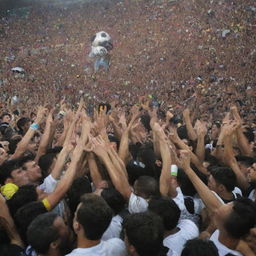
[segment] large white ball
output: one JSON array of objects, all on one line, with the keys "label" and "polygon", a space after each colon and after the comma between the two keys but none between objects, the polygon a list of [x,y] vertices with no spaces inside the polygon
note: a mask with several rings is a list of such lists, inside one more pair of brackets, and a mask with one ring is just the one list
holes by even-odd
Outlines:
[{"label": "large white ball", "polygon": [[111,41],[111,38],[109,34],[104,31],[99,31],[101,32],[97,32],[94,36],[92,42],[92,46],[96,47],[97,46],[101,43],[108,41]]}]

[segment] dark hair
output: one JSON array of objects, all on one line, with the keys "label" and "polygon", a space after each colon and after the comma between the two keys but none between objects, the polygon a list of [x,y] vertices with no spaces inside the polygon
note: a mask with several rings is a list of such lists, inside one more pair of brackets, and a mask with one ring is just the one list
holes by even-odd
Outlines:
[{"label": "dark hair", "polygon": [[18,144],[22,139],[22,137],[20,136],[16,136],[12,138],[9,140],[9,152],[10,154],[14,154]]},{"label": "dark hair", "polygon": [[252,157],[244,156],[236,156],[236,160],[239,162],[240,162],[247,167],[249,167],[255,162],[253,158]]},{"label": "dark hair", "polygon": [[146,174],[147,176],[151,176],[157,179],[158,180],[160,176],[161,172],[161,169],[159,170],[156,165],[155,163],[157,159],[157,158],[152,147],[148,145],[142,148],[138,151],[138,155],[137,157],[144,165],[145,163]]},{"label": "dark hair", "polygon": [[3,185],[5,184],[6,179],[11,178],[12,176],[12,172],[20,168],[19,161],[18,159],[14,159],[12,160],[8,160],[3,163],[0,167],[0,184]]},{"label": "dark hair", "polygon": [[70,188],[67,193],[67,201],[71,212],[73,215],[80,201],[81,196],[85,194],[86,193],[91,193],[92,191],[91,185],[89,179],[85,177],[78,177],[78,178],[74,180]]},{"label": "dark hair", "polygon": [[216,125],[217,128],[221,128],[221,124],[220,121],[216,121],[211,125]]},{"label": "dark hair", "polygon": [[194,186],[190,180],[187,175],[184,171],[184,170],[179,168],[178,171],[177,176],[177,180],[179,185],[181,189],[183,194],[187,196],[194,196],[196,194],[196,190]]},{"label": "dark hair", "polygon": [[[177,180],[179,185],[181,189],[183,194],[187,196],[191,196],[193,197],[197,192],[194,186],[183,169],[179,168],[178,171],[177,176]],[[206,175],[205,175],[201,172],[192,164],[191,165],[191,166],[193,170],[202,181],[206,184],[207,184],[207,179]]]},{"label": "dark hair", "polygon": [[249,143],[250,142],[254,141],[255,136],[252,128],[247,127],[243,133],[247,139]]},{"label": "dark hair", "polygon": [[26,237],[27,229],[31,222],[39,215],[43,213],[46,213],[47,211],[45,207],[42,202],[37,201],[35,202],[31,202],[25,205],[18,209],[18,210],[14,217],[14,220],[19,233],[23,241],[26,243]]},{"label": "dark hair", "polygon": [[35,157],[36,156],[32,154],[28,154],[30,155],[27,155],[23,157],[19,158],[19,163],[22,168],[23,168],[24,164],[26,164],[28,162],[34,161]]},{"label": "dark hair", "polygon": [[27,233],[27,240],[28,242],[38,254],[46,254],[48,251],[51,243],[55,241],[59,238],[59,233],[58,229],[54,226],[54,222],[58,215],[53,213],[45,213],[36,217],[31,223],[28,228]]},{"label": "dark hair", "polygon": [[147,175],[147,170],[143,167],[137,164],[139,163],[133,160],[129,162],[126,167],[128,175],[128,180],[130,185],[133,186],[135,181],[141,176]]},{"label": "dark hair", "polygon": [[250,199],[246,198],[239,198],[234,201],[233,202],[233,209],[231,213],[227,219],[224,224],[224,226],[229,235],[233,237],[234,238],[239,239],[246,235],[251,230],[249,229],[253,228],[256,223],[256,209],[255,205]]},{"label": "dark hair", "polygon": [[175,202],[171,199],[167,198],[162,198],[154,199],[154,198],[150,200],[149,203],[148,209],[153,212],[160,216],[162,218],[165,230],[169,230],[168,231],[173,229],[177,226],[180,216],[181,212],[179,208]]},{"label": "dark hair", "polygon": [[26,117],[23,117],[19,119],[16,124],[17,124],[18,129],[21,131],[23,131],[23,127],[26,123],[30,122],[30,119]]},{"label": "dark hair", "polygon": [[11,114],[7,112],[4,112],[0,117],[1,121],[4,117],[5,116],[10,116],[8,117],[12,118]]},{"label": "dark hair", "polygon": [[142,195],[146,198],[154,197],[155,196],[159,196],[160,194],[159,188],[159,184],[157,180],[152,177],[148,176],[141,176],[137,179],[136,183],[136,187],[137,189],[138,195]]},{"label": "dark hair", "polygon": [[20,189],[12,196],[12,198],[7,201],[7,202],[11,215],[14,216],[14,215],[18,210],[20,208],[28,203],[35,201],[37,201],[38,197],[36,190],[36,187],[33,185],[25,185],[18,188]]},{"label": "dark hair", "polygon": [[14,130],[11,128],[9,123],[5,122],[4,122],[0,124],[0,132],[2,135],[2,139],[5,140],[10,140],[11,138],[14,134]]},{"label": "dark hair", "polygon": [[119,148],[120,142],[117,137],[116,138],[113,134],[109,133],[108,136],[109,141],[112,142],[116,143],[117,144],[117,148]]},{"label": "dark hair", "polygon": [[51,148],[46,151],[46,154],[51,153],[55,153],[56,154],[60,153],[63,147],[61,146],[56,146],[52,148]]},{"label": "dark hair", "polygon": [[44,178],[48,176],[49,172],[49,170],[56,156],[56,153],[49,153],[42,155],[39,159],[38,164],[42,172],[42,175]]},{"label": "dark hair", "polygon": [[158,255],[162,245],[163,237],[163,226],[161,218],[155,214],[151,212],[145,212],[143,213],[138,213],[127,216],[124,221],[124,230],[130,244],[134,246],[138,255],[143,256],[154,256]]},{"label": "dark hair", "polygon": [[181,126],[177,128],[177,133],[180,138],[181,139],[185,139],[189,140],[189,139],[186,126],[184,125],[182,126]]},{"label": "dark hair", "polygon": [[213,242],[209,240],[203,240],[198,238],[194,238],[196,239],[188,240],[185,244],[181,254],[181,256],[217,256],[219,255],[218,250]]},{"label": "dark hair", "polygon": [[124,208],[126,202],[124,198],[121,193],[114,188],[112,187],[108,188],[104,188],[101,193],[101,195],[107,203],[111,208],[113,210],[114,214],[115,215],[119,214]]},{"label": "dark hair", "polygon": [[216,168],[211,170],[211,174],[217,183],[222,184],[227,190],[227,191],[231,192],[233,191],[237,181],[236,179],[236,175],[234,173],[230,168],[226,167],[218,167]]},{"label": "dark hair", "polygon": [[143,114],[142,116],[141,114],[140,120],[144,127],[148,132],[151,130],[150,123],[150,116],[147,114]]},{"label": "dark hair", "polygon": [[108,227],[111,221],[112,217],[112,211],[103,198],[94,194],[85,194],[81,199],[81,203],[78,209],[76,214],[77,220],[81,225],[83,227],[84,233],[87,239],[92,240],[99,240]]}]

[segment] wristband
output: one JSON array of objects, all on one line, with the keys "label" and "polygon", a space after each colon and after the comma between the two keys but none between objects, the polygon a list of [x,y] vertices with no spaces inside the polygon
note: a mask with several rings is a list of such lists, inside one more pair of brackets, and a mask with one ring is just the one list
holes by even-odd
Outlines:
[{"label": "wristband", "polygon": [[46,198],[41,201],[46,209],[48,210],[46,211],[51,211],[51,206],[47,198]]},{"label": "wristband", "polygon": [[30,125],[30,129],[34,130],[38,130],[39,129],[39,125],[35,123],[34,123]]},{"label": "wristband", "polygon": [[171,170],[171,175],[177,177],[178,169],[177,165],[171,165],[171,169],[170,172]]}]

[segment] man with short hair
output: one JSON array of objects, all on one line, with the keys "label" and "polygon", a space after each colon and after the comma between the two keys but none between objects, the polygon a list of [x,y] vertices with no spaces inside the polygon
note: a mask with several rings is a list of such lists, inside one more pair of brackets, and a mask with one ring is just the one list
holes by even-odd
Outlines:
[{"label": "man with short hair", "polygon": [[112,213],[111,209],[104,200],[103,198],[94,194],[85,194],[81,199],[81,203],[78,205],[73,222],[73,228],[77,236],[77,248],[75,249],[69,254],[66,256],[121,256],[126,255],[126,250],[123,241],[117,238],[110,239],[106,241],[101,241],[102,236],[108,227],[111,221],[112,217]]},{"label": "man with short hair", "polygon": [[32,221],[28,228],[27,233],[27,240],[28,242],[36,252],[38,255],[47,256],[62,256],[65,252],[68,246],[69,231],[68,228],[61,217],[56,214],[52,213],[46,213],[38,216]]},{"label": "man with short hair", "polygon": [[124,222],[125,241],[126,245],[129,255],[134,256],[154,256],[167,255],[171,256],[177,255],[170,250],[169,250],[163,246],[163,241],[164,229],[161,218],[152,212],[145,212],[143,213],[137,213],[128,215]]},{"label": "man with short hair", "polygon": [[187,219],[180,219],[181,211],[174,201],[174,200],[167,198],[159,198],[150,200],[149,205],[149,210],[155,213],[161,217],[163,221],[164,227],[164,236],[163,245],[174,251],[179,255],[181,254],[183,247],[188,240],[195,238],[199,235],[199,231],[196,225],[191,220]]},{"label": "man with short hair", "polygon": [[211,189],[219,200],[223,203],[227,203],[231,202],[237,198],[242,196],[241,193],[240,189],[239,189],[235,187],[237,182],[235,173],[230,168],[226,167],[219,167],[212,170],[208,180],[208,185],[209,189]]},{"label": "man with short hair", "polygon": [[40,182],[41,177],[42,179],[42,173],[40,168],[38,164],[34,161],[34,157],[29,156],[25,156],[27,157],[24,157],[20,160],[21,162],[22,169],[26,171],[30,184],[33,184],[38,185]]},{"label": "man with short hair", "polygon": [[246,236],[254,226],[256,222],[256,209],[254,203],[250,199],[244,198],[238,198],[231,202],[225,204],[215,197],[212,192],[201,180],[190,167],[190,160],[189,151],[183,150],[180,154],[181,158],[180,159],[184,170],[195,187],[199,195],[202,199],[207,207],[214,215],[214,219],[217,230],[213,233],[210,239],[213,241],[217,248],[220,256],[224,256],[228,254],[236,255],[237,256],[241,256],[242,254],[236,250],[238,244],[240,240]]},{"label": "man with short hair", "polygon": [[0,167],[0,185],[2,185],[1,189],[1,193],[7,198],[9,199],[17,190],[19,186],[25,185],[29,183],[29,180],[26,171],[25,171],[20,168],[20,164],[19,160],[15,159],[16,160],[10,160],[3,163]]}]

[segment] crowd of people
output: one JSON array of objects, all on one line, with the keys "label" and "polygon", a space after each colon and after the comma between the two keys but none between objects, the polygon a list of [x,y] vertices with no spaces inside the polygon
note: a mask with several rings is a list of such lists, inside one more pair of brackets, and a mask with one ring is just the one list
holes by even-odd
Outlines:
[{"label": "crowd of people", "polygon": [[64,99],[53,108],[46,106],[39,106],[36,112],[31,111],[23,113],[18,110],[11,112],[5,112],[1,114],[0,169],[1,199],[0,225],[1,229],[0,255],[45,255],[49,256],[62,255],[117,255],[151,256],[168,255],[241,255],[250,256],[256,254],[256,173],[255,150],[255,116],[252,120],[240,117],[240,104],[232,104],[222,120],[216,120],[210,112],[199,116],[196,102],[193,109],[185,108],[180,117],[170,110],[165,111],[156,100],[145,96],[140,98],[137,104],[132,106],[124,106],[118,102],[102,103],[89,114],[82,98],[76,108],[71,109]]},{"label": "crowd of people", "polygon": [[[230,1],[188,1],[184,0],[130,1],[96,1],[92,3],[77,1],[73,4],[63,6],[47,2],[48,6],[38,3],[20,10],[13,10],[0,19],[0,86],[2,92],[0,96],[0,256],[169,256],[256,256],[256,130],[255,55],[253,34],[255,11],[253,0],[236,2]],[[109,31],[114,42],[108,69],[95,71],[89,57],[90,37],[100,30]]]}]

